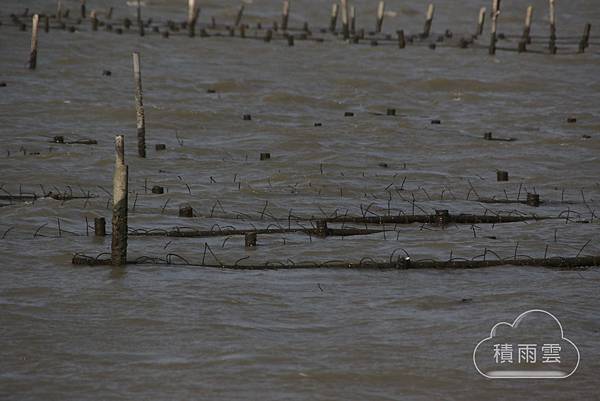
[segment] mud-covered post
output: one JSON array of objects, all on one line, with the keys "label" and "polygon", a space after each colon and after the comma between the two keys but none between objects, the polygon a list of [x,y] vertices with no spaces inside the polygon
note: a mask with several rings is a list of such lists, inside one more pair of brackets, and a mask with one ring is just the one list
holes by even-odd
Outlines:
[{"label": "mud-covered post", "polygon": [[423,39],[424,38],[428,38],[430,34],[431,30],[433,17],[434,13],[434,4],[429,4],[428,7],[426,16],[426,20],[424,26],[424,30],[422,34]]},{"label": "mud-covered post", "polygon": [[240,7],[236,17],[235,24],[236,27],[240,25],[241,19],[242,19],[245,6],[242,4]]},{"label": "mud-covered post", "polygon": [[378,4],[376,22],[376,33],[380,33],[382,31],[382,27],[385,10],[385,2],[381,0]]},{"label": "mud-covered post", "polygon": [[145,118],[143,102],[143,98],[141,74],[140,57],[139,52],[133,52],[133,67],[135,86],[136,115],[137,123],[138,154],[142,158],[146,158],[145,135]]},{"label": "mud-covered post", "polygon": [[283,8],[282,15],[281,30],[286,31],[288,26],[289,12],[289,6],[290,8],[289,0],[285,0],[284,2],[283,0]]},{"label": "mud-covered post", "polygon": [[478,23],[476,32],[476,36],[480,36],[483,34],[485,19],[486,12],[486,8],[485,7],[481,7],[479,12],[478,19]]},{"label": "mud-covered post", "polygon": [[331,32],[335,32],[336,28],[338,13],[338,4],[333,2],[331,10],[330,25],[329,29]]},{"label": "mud-covered post", "polygon": [[586,48],[589,46],[589,39],[591,28],[591,24],[586,22],[583,35],[579,43],[579,47],[578,52],[580,53],[584,53]]},{"label": "mud-covered post", "polygon": [[555,4],[555,0],[549,0],[549,13],[550,29],[550,33],[549,48],[550,54],[556,54],[557,50],[556,43],[556,23]]},{"label": "mud-covered post", "polygon": [[349,22],[348,7],[347,0],[341,0],[340,3],[341,7],[342,19],[342,30],[343,38],[344,40],[349,39],[350,32],[349,27]]},{"label": "mud-covered post", "polygon": [[32,18],[32,28],[31,45],[28,66],[29,69],[35,69],[37,64],[37,57],[38,37],[39,15],[35,14]]},{"label": "mud-covered post", "polygon": [[490,39],[489,52],[490,55],[495,55],[496,49],[497,22],[500,12],[500,0],[493,0],[492,13],[492,22]]},{"label": "mud-covered post", "polygon": [[113,266],[122,266],[126,264],[127,260],[127,228],[128,198],[128,167],[124,162],[124,137],[121,135],[115,138],[116,159],[114,176],[113,181],[113,198],[112,231],[111,256],[111,261]]}]

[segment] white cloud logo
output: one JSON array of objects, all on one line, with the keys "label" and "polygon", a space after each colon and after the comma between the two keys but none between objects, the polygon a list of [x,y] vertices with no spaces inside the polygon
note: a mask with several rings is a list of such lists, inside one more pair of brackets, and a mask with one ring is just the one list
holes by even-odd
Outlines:
[{"label": "white cloud logo", "polygon": [[541,309],[531,309],[518,316],[512,324],[507,322],[500,322],[493,326],[489,336],[478,343],[473,352],[473,362],[476,369],[484,377],[492,379],[510,378],[517,379],[566,378],[574,374],[580,363],[580,354],[578,348],[573,342],[564,336],[562,324],[553,314]]}]

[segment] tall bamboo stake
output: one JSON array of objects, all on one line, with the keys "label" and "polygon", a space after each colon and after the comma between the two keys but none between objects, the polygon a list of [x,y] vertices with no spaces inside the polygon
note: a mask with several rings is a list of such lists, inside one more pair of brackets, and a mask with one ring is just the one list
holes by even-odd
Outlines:
[{"label": "tall bamboo stake", "polygon": [[136,115],[137,123],[138,152],[138,155],[143,158],[146,158],[145,137],[145,118],[143,102],[143,98],[141,74],[140,57],[139,52],[133,52],[133,66],[135,86]]},{"label": "tall bamboo stake", "polygon": [[112,266],[122,266],[126,264],[127,260],[127,238],[128,190],[128,167],[124,162],[124,137],[120,135],[115,138],[116,161],[113,182],[113,200],[111,258]]},{"label": "tall bamboo stake", "polygon": [[493,0],[492,11],[492,22],[490,39],[489,52],[490,55],[495,55],[496,49],[496,44],[497,38],[496,40],[497,30],[497,20],[499,16],[500,12],[500,0]]}]

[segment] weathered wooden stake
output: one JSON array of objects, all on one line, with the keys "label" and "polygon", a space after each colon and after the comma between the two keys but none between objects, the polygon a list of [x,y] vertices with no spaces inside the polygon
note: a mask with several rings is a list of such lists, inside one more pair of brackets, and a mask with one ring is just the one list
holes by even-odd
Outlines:
[{"label": "weathered wooden stake", "polygon": [[489,52],[490,55],[495,55],[496,50],[497,20],[500,13],[500,0],[493,0],[492,13],[492,22],[490,39]]},{"label": "weathered wooden stake", "polygon": [[195,31],[196,25],[199,15],[200,9],[196,7],[195,9],[194,7],[194,12],[192,18],[188,23],[188,36],[190,37],[194,37],[195,35]]},{"label": "weathered wooden stake", "polygon": [[95,236],[105,236],[106,234],[106,229],[105,231],[106,223],[105,218],[101,217],[99,218],[95,218],[94,221],[94,230]]},{"label": "weathered wooden stake", "polygon": [[356,9],[354,5],[353,4],[350,8],[350,31],[352,35],[354,35],[356,31]]},{"label": "weathered wooden stake", "polygon": [[589,38],[591,29],[591,25],[590,23],[586,23],[585,25],[584,32],[579,44],[579,48],[578,52],[580,53],[584,53],[586,48],[589,46]]},{"label": "weathered wooden stake", "polygon": [[115,137],[116,156],[115,171],[113,181],[113,203],[112,226],[111,260],[113,266],[122,266],[126,264],[127,260],[127,231],[128,195],[128,167],[124,162],[124,137],[122,135]]},{"label": "weathered wooden stake", "polygon": [[146,158],[145,135],[145,118],[143,102],[142,81],[141,79],[140,56],[138,52],[133,52],[133,67],[135,86],[136,115],[137,121],[138,154],[142,158]]},{"label": "weathered wooden stake", "polygon": [[236,17],[235,24],[236,27],[239,26],[240,23],[243,15],[245,5],[244,7],[243,3],[240,7]]},{"label": "weathered wooden stake", "polygon": [[557,50],[556,43],[556,29],[555,6],[555,0],[549,0],[549,11],[550,29],[550,33],[549,48],[550,54],[556,54]]},{"label": "weathered wooden stake", "polygon": [[97,15],[95,10],[92,10],[90,14],[91,25],[92,27],[92,31],[97,31],[98,27],[98,22]]},{"label": "weathered wooden stake", "polygon": [[530,44],[531,42],[530,31],[531,33],[531,26],[532,20],[533,8],[530,4],[527,8],[525,20],[525,24],[523,33],[522,40],[525,41],[525,44]]},{"label": "weathered wooden stake", "polygon": [[341,5],[342,25],[343,40],[344,39],[345,40],[349,39],[350,32],[349,28],[349,24],[348,7],[347,0],[342,0],[340,1]]},{"label": "weathered wooden stake", "polygon": [[406,45],[405,37],[404,32],[403,30],[399,30],[398,32],[397,30],[398,40],[398,46],[400,49],[404,49]]},{"label": "weathered wooden stake", "polygon": [[338,4],[333,2],[331,12],[330,25],[329,29],[331,32],[335,32],[336,28],[338,13]]},{"label": "weathered wooden stake", "polygon": [[478,24],[476,34],[476,36],[479,36],[483,34],[484,25],[485,21],[486,9],[485,7],[481,7],[479,13],[478,20]]},{"label": "weathered wooden stake", "polygon": [[429,37],[431,29],[434,12],[434,6],[433,4],[429,4],[427,11],[423,34],[422,35],[423,39]]},{"label": "weathered wooden stake", "polygon": [[289,0],[285,0],[283,3],[282,19],[281,26],[282,31],[286,31],[288,26],[289,11],[290,3],[289,5]]},{"label": "weathered wooden stake", "polygon": [[384,1],[380,1],[378,5],[377,11],[376,24],[376,33],[380,33],[382,31],[382,27],[385,9],[385,3]]},{"label": "weathered wooden stake", "polygon": [[38,41],[37,37],[38,35],[39,15],[35,14],[32,18],[32,27],[31,46],[29,59],[28,66],[29,69],[35,69],[37,64],[37,53]]}]

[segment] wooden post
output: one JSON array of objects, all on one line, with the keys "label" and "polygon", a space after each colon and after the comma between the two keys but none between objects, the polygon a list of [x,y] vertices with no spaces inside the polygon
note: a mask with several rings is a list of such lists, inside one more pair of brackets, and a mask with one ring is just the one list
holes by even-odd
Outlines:
[{"label": "wooden post", "polygon": [[95,10],[92,10],[90,14],[91,25],[92,27],[92,31],[97,31],[98,27],[98,22],[97,15]]},{"label": "wooden post", "polygon": [[39,15],[35,14],[32,18],[32,28],[31,45],[28,66],[29,69],[35,69],[37,64],[37,53],[38,41],[37,37],[38,35]]},{"label": "wooden post", "polygon": [[345,40],[349,39],[349,35],[350,33],[349,28],[349,24],[348,7],[347,0],[341,0],[340,3],[341,3],[342,27],[343,39]]},{"label": "wooden post", "polygon": [[550,33],[549,48],[550,54],[556,54],[557,50],[556,43],[556,30],[555,7],[555,0],[549,0],[549,11],[550,29]]},{"label": "wooden post", "polygon": [[423,39],[429,37],[431,29],[434,11],[434,6],[433,4],[429,4],[427,11],[423,34],[422,35]]},{"label": "wooden post", "polygon": [[531,39],[530,35],[532,19],[533,7],[529,5],[526,12],[525,23],[522,40],[524,40],[526,44],[530,44],[531,43]]},{"label": "wooden post", "polygon": [[236,17],[235,24],[236,27],[239,26],[240,23],[243,15],[244,9],[245,6],[242,4],[239,9],[238,13]]},{"label": "wooden post", "polygon": [[584,32],[579,44],[579,48],[578,52],[580,53],[584,53],[586,48],[589,46],[589,38],[591,29],[591,25],[590,23],[586,23],[585,25]]},{"label": "wooden post", "polygon": [[44,20],[45,24],[44,25],[44,30],[47,34],[49,32],[50,28],[49,16],[47,15],[45,15]]},{"label": "wooden post", "polygon": [[95,218],[94,221],[94,230],[95,236],[105,236],[106,234],[106,229],[105,231],[106,223],[105,218],[101,217],[99,218]]},{"label": "wooden post", "polygon": [[194,13],[191,20],[189,21],[188,22],[188,36],[190,37],[194,37],[195,35],[195,29],[200,10],[196,7],[195,9],[194,7]]},{"label": "wooden post", "polygon": [[405,37],[404,32],[403,30],[399,30],[398,32],[397,30],[398,40],[398,46],[400,49],[404,49],[406,45]]},{"label": "wooden post", "polygon": [[128,198],[128,167],[124,162],[124,137],[121,135],[115,138],[116,157],[115,170],[113,181],[113,200],[112,229],[111,260],[113,266],[122,266],[126,264],[127,260],[127,228]]},{"label": "wooden post", "polygon": [[333,2],[331,12],[330,25],[329,29],[331,32],[335,32],[336,28],[338,13],[338,4]]},{"label": "wooden post", "polygon": [[283,3],[282,19],[281,26],[282,31],[286,31],[288,26],[289,10],[290,5],[289,4],[289,0],[285,0]]},{"label": "wooden post", "polygon": [[490,39],[489,52],[490,55],[495,55],[496,49],[496,44],[497,24],[497,20],[500,13],[500,9],[499,8],[500,4],[500,0],[493,0],[492,13],[492,22]]},{"label": "wooden post", "polygon": [[350,32],[353,36],[355,34],[356,30],[356,10],[354,5],[353,4],[350,8]]},{"label": "wooden post", "polygon": [[382,27],[385,9],[385,2],[381,0],[378,4],[376,22],[376,30],[375,28],[376,33],[380,33],[382,31]]},{"label": "wooden post", "polygon": [[476,36],[479,36],[483,34],[484,25],[485,21],[486,8],[485,7],[481,7],[479,13],[478,20],[478,24],[476,34]]},{"label": "wooden post", "polygon": [[188,26],[192,23],[196,11],[195,0],[188,0],[188,9],[187,20]]},{"label": "wooden post", "polygon": [[143,101],[142,82],[141,78],[140,57],[139,52],[133,52],[133,63],[134,79],[136,88],[135,91],[136,111],[137,127],[138,149],[138,155],[143,158],[146,158],[145,137],[145,119]]},{"label": "wooden post", "polygon": [[84,19],[86,18],[86,9],[85,0],[81,0],[81,18]]}]

